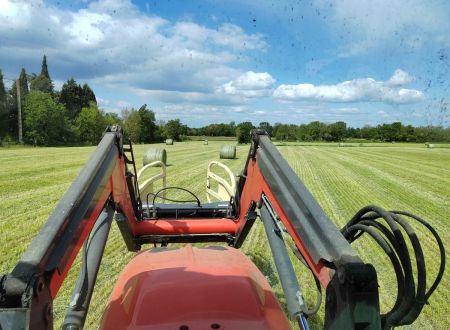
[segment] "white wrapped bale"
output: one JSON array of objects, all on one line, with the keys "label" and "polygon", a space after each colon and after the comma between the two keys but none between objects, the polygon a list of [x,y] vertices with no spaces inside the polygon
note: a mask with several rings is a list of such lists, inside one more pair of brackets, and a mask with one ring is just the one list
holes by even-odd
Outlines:
[{"label": "white wrapped bale", "polygon": [[166,139],[165,142],[166,145],[173,145],[174,141],[173,143],[173,139]]},{"label": "white wrapped bale", "polygon": [[232,145],[222,145],[220,151],[220,158],[223,159],[235,159],[236,157],[236,146]]},{"label": "white wrapped bale", "polygon": [[144,166],[152,162],[156,161],[160,161],[167,165],[167,154],[165,149],[157,148],[150,148],[145,151],[143,158],[143,164]]}]

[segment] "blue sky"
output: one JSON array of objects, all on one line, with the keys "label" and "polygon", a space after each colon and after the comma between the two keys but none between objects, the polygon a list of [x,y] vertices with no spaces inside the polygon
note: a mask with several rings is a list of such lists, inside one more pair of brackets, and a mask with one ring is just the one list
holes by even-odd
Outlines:
[{"label": "blue sky", "polygon": [[6,78],[15,79],[23,66],[29,72],[39,72],[42,55],[47,54],[50,74],[57,88],[72,76],[80,83],[88,82],[93,88],[101,107],[106,111],[121,112],[123,108],[138,107],[145,103],[156,113],[157,119],[179,118],[185,123],[194,127],[211,123],[249,120],[256,124],[262,121],[292,123],[307,123],[314,120],[329,122],[343,120],[352,126],[398,121],[415,125],[449,125],[450,59],[450,1],[391,0],[293,1],[125,1],[111,0],[66,2],[33,0],[24,2],[0,0],[0,66]]}]

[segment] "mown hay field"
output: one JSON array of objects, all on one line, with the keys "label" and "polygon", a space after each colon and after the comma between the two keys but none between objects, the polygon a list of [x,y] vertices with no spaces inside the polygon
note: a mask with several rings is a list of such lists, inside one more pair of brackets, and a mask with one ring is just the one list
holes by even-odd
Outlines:
[{"label": "mown hay field", "polygon": [[[350,148],[341,148],[336,145],[315,145],[303,146],[288,144],[277,147],[338,227],[342,227],[354,213],[367,204],[375,204],[388,209],[398,209],[410,211],[428,220],[438,231],[443,239],[448,255],[450,200],[450,149],[426,149],[424,145],[397,145],[357,146]],[[73,147],[69,148],[0,148],[0,274],[10,271],[18,260],[93,151],[95,147]],[[209,145],[204,145],[201,140],[167,145],[153,145],[166,148],[168,155],[168,185],[190,188],[205,201],[205,180],[207,163],[212,160],[218,160],[220,145],[233,142],[210,141]],[[127,251],[117,227],[113,225],[109,238],[86,324],[86,329],[96,329],[113,285],[121,270],[133,254]],[[386,311],[392,304],[395,297],[395,277],[388,260],[370,240],[362,238],[354,245],[364,260],[375,264],[379,276],[382,311]],[[449,329],[450,278],[446,270],[441,286],[431,298],[430,302],[412,328],[417,329]],[[242,249],[257,264],[267,277],[280,301],[284,305],[281,288],[261,224],[257,222]],[[61,290],[54,307],[55,327],[60,328],[79,267],[78,260]],[[431,240],[420,234],[428,261],[428,283],[432,282],[437,266],[437,248]],[[295,266],[307,300],[311,305],[315,298],[314,282],[306,269],[298,261]],[[237,146],[237,160],[222,160],[236,173],[242,169],[249,146]],[[142,165],[142,155],[148,146],[136,145],[135,150],[138,170]],[[311,319],[312,328],[321,328],[324,302],[318,316]],[[420,226],[413,226],[417,231],[421,231]]]}]

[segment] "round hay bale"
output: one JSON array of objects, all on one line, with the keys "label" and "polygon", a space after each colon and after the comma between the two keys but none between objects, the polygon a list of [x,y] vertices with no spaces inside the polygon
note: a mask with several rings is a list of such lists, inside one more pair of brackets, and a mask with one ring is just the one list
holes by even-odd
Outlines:
[{"label": "round hay bale", "polygon": [[220,158],[223,159],[235,159],[236,157],[236,146],[232,145],[222,145],[220,151]]},{"label": "round hay bale", "polygon": [[157,161],[161,161],[165,164],[167,164],[167,154],[165,149],[157,148],[150,148],[145,151],[143,158],[143,164],[144,166],[152,162]]},{"label": "round hay bale", "polygon": [[204,144],[203,142],[204,145],[208,145],[208,140],[204,140]]},{"label": "round hay bale", "polygon": [[339,145],[339,147],[343,147],[346,145],[343,143],[339,143],[338,147]]},{"label": "round hay bale", "polygon": [[173,139],[166,139],[165,142],[166,145],[173,145],[174,141],[173,143]]},{"label": "round hay bale", "polygon": [[434,144],[428,144],[427,147],[430,148],[434,148]]}]

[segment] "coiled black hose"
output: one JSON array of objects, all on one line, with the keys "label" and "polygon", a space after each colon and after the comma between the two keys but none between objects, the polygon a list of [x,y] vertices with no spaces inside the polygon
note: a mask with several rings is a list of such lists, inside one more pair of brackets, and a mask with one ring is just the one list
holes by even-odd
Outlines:
[{"label": "coiled black hose", "polygon": [[[382,326],[386,329],[401,325],[411,324],[418,316],[431,295],[435,290],[442,279],[445,268],[445,250],[441,239],[434,228],[423,219],[413,214],[402,211],[388,211],[376,206],[369,205],[357,212],[353,217],[341,230],[345,238],[351,243],[366,233],[374,239],[387,254],[393,266],[396,275],[397,285],[397,297],[394,305],[390,311],[385,314],[381,315]],[[440,253],[440,265],[438,273],[430,289],[426,290],[426,268],[425,259],[419,239],[413,229],[403,217],[403,216],[416,220],[430,231],[436,240]],[[410,254],[401,229],[405,232],[409,239],[415,256],[417,271],[417,288],[415,282]]]}]

